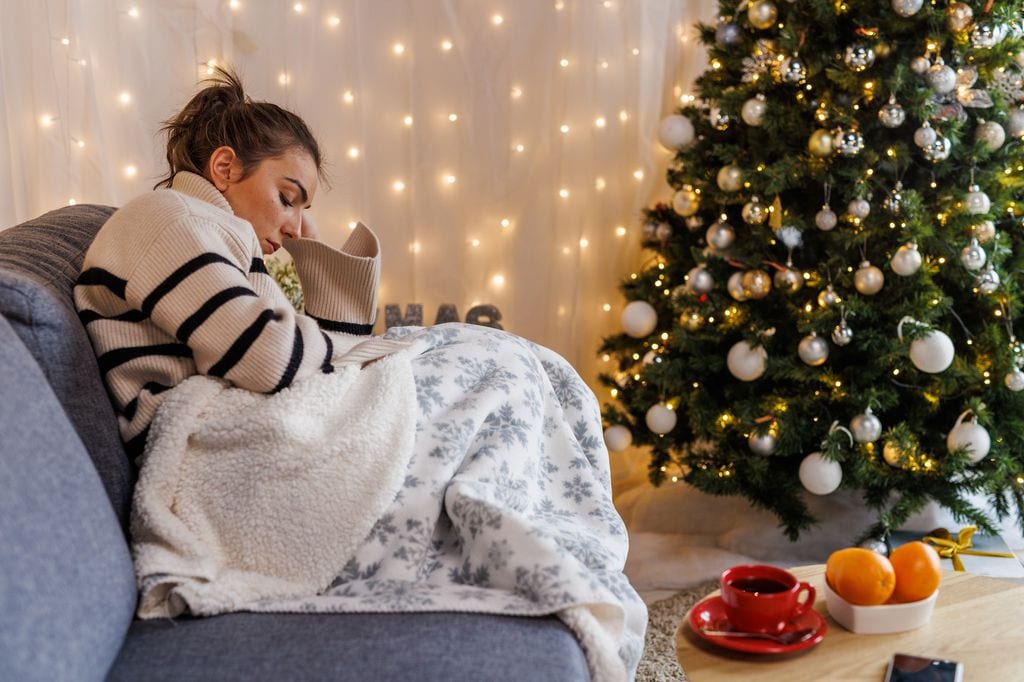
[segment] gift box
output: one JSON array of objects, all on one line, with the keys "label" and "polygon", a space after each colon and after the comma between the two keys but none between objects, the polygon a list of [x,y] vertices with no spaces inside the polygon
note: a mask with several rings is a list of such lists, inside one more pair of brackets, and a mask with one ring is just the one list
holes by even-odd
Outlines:
[{"label": "gift box", "polygon": [[1006,543],[1000,536],[984,535],[974,532],[973,527],[961,529],[936,529],[928,533],[917,531],[895,531],[889,536],[893,548],[910,541],[925,541],[939,551],[942,557],[942,565],[945,570],[963,570],[974,575],[1002,578],[1011,578],[1024,579],[1024,564],[1009,548]]}]

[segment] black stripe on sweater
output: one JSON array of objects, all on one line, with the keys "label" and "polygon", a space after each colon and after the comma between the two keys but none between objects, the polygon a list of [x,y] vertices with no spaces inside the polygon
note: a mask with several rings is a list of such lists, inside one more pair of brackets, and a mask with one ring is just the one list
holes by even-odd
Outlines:
[{"label": "black stripe on sweater", "polygon": [[210,317],[216,310],[229,301],[241,296],[258,296],[251,288],[239,286],[225,289],[213,295],[195,312],[186,319],[175,332],[176,338],[183,343],[186,343],[194,331]]},{"label": "black stripe on sweater", "polygon": [[270,321],[279,319],[278,314],[272,309],[265,309],[258,317],[235,341],[221,359],[209,369],[208,374],[213,376],[224,377],[241,359],[262,332],[264,328]]},{"label": "black stripe on sweater", "polygon": [[148,425],[142,432],[125,442],[125,450],[129,460],[134,463],[135,459],[142,455],[144,451],[150,427]]},{"label": "black stripe on sweater", "polygon": [[133,322],[140,322],[149,319],[147,315],[141,311],[135,310],[130,310],[115,316],[105,316],[94,310],[88,309],[84,309],[78,312],[81,323],[85,326],[96,320],[103,320]]},{"label": "black stripe on sweater", "polygon": [[322,331],[320,331],[327,348],[324,361],[320,368],[324,374],[332,373],[335,369],[331,361],[333,354],[333,342],[327,334]]},{"label": "black stripe on sweater", "polygon": [[295,333],[293,345],[292,355],[279,383],[274,388],[270,393],[276,393],[291,384],[300,366],[304,350],[304,344],[301,329],[295,325]]},{"label": "black stripe on sweater", "polygon": [[252,260],[250,267],[250,273],[256,273],[269,274],[266,268],[264,260],[262,258],[254,257]]},{"label": "black stripe on sweater", "polygon": [[236,264],[220,254],[209,252],[195,257],[179,267],[152,291],[143,302],[141,308],[146,314],[150,314],[162,298],[169,293],[190,275],[206,266],[218,263],[223,263],[229,265],[237,270],[240,270]]},{"label": "black stripe on sweater", "polygon": [[134,359],[153,355],[160,356],[192,358],[192,351],[188,346],[181,344],[159,344],[148,346],[119,348],[102,354],[98,359],[99,369],[105,374],[111,370]]},{"label": "black stripe on sweater", "polygon": [[93,267],[82,272],[77,279],[75,284],[89,286],[95,285],[107,287],[112,293],[123,300],[125,295],[127,281],[116,276],[108,271],[101,268]]},{"label": "black stripe on sweater", "polygon": [[[147,382],[139,391],[147,391],[152,395],[157,395],[173,387],[156,382]],[[137,396],[126,404],[122,411],[123,416],[129,421],[133,421],[138,405],[139,397]]]},{"label": "black stripe on sweater", "polygon": [[306,314],[315,320],[321,328],[331,331],[363,336],[372,334],[373,324],[360,324],[328,320],[310,315]]}]

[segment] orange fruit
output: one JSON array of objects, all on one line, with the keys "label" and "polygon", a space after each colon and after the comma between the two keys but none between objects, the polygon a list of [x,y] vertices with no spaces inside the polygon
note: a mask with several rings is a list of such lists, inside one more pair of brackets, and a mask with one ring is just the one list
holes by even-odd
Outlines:
[{"label": "orange fruit", "polygon": [[920,541],[913,541],[900,546],[892,551],[889,558],[896,575],[895,588],[890,601],[897,602],[912,602],[926,599],[936,591],[941,581],[941,564],[939,554],[932,546]]},{"label": "orange fruit", "polygon": [[885,556],[864,548],[850,547],[835,551],[829,557],[826,564],[826,579],[833,590],[847,602],[858,605],[876,605],[885,603],[892,595],[896,582],[896,576],[892,563]]}]

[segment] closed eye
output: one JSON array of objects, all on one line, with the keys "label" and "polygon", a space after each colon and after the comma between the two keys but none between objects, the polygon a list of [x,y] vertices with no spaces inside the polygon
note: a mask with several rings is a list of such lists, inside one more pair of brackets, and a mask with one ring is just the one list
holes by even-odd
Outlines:
[{"label": "closed eye", "polygon": [[293,204],[287,199],[283,193],[279,193],[279,197],[282,204],[286,207],[290,208]]}]

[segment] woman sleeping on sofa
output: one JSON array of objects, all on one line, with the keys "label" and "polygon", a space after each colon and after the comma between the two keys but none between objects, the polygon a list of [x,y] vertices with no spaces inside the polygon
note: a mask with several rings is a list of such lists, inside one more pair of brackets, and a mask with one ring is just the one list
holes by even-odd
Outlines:
[{"label": "woman sleeping on sofa", "polygon": [[[109,218],[88,250],[74,294],[79,314],[89,334],[130,455],[141,467],[132,513],[132,540],[141,595],[139,616],[210,615],[226,611],[461,611],[560,616],[579,637],[596,680],[630,678],[642,650],[647,611],[622,573],[627,544],[624,526],[613,505],[597,400],[566,361],[546,348],[498,330],[458,324],[390,329],[384,336],[372,336],[380,271],[380,248],[374,233],[360,224],[339,250],[322,242],[308,214],[323,176],[320,146],[300,117],[273,104],[250,100],[234,73],[223,70],[165,125],[169,173],[156,190],[131,201]],[[287,249],[303,286],[305,312],[298,314],[264,268],[263,255]]]}]

